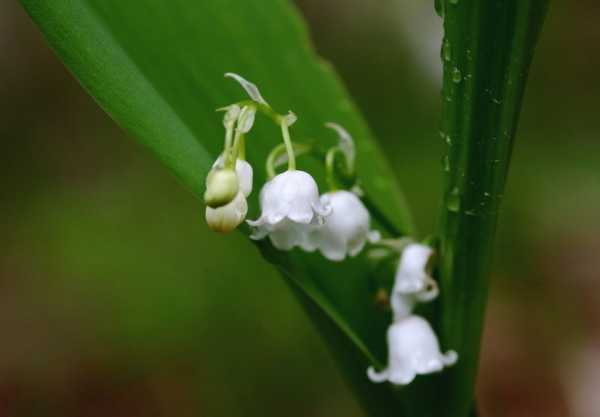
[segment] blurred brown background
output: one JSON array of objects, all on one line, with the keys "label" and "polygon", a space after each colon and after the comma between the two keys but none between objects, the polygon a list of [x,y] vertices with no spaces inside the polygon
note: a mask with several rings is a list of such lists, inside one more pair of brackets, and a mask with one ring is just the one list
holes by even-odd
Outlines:
[{"label": "blurred brown background", "polygon": [[[89,98],[44,43],[41,36],[15,0],[0,2],[0,237],[0,416],[115,416],[360,416],[360,410],[343,384],[327,352],[280,279],[241,236],[223,237],[209,233],[203,223],[201,207],[159,164],[131,141]],[[600,95],[599,6],[595,1],[553,3],[531,73],[500,228],[478,389],[482,416],[515,417],[600,416],[600,128],[598,99]],[[333,62],[389,154],[415,212],[421,231],[434,231],[439,202],[442,146],[437,133],[440,113],[439,54],[441,24],[430,1],[299,0],[298,6],[309,22],[315,45],[322,55]],[[226,251],[245,251],[251,254],[236,266],[228,261]],[[252,278],[243,272],[251,268],[257,272]]]}]

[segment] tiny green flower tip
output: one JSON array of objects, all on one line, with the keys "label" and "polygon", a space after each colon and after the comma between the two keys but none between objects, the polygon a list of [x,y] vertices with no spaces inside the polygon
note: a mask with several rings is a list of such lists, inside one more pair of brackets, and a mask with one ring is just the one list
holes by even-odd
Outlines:
[{"label": "tiny green flower tip", "polygon": [[337,133],[339,141],[338,147],[342,151],[346,158],[348,164],[351,169],[353,169],[356,155],[355,145],[352,137],[347,130],[340,125],[333,122],[329,122],[324,125],[333,130]]},{"label": "tiny green flower tip", "polygon": [[257,86],[236,73],[228,72],[224,76],[228,78],[231,78],[237,81],[247,93],[253,101],[263,104],[268,106],[268,104],[261,94]]},{"label": "tiny green flower tip", "polygon": [[223,125],[227,128],[231,128],[235,122],[238,118],[241,112],[241,108],[236,104],[231,105],[217,109],[217,111],[224,111],[225,113],[223,120]]},{"label": "tiny green flower tip", "polygon": [[297,120],[298,119],[296,114],[291,111],[287,111],[289,112],[285,115],[284,115],[282,119],[285,124],[289,127],[293,125]]},{"label": "tiny green flower tip", "polygon": [[238,129],[240,133],[248,133],[251,129],[253,125],[255,119],[256,109],[254,106],[244,106],[239,114],[238,119],[238,125],[237,129]]}]

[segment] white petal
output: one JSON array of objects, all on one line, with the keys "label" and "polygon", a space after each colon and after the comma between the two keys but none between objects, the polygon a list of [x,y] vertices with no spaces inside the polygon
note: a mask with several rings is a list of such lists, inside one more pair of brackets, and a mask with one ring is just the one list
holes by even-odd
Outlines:
[{"label": "white petal", "polygon": [[251,165],[247,161],[238,159],[236,162],[236,172],[238,176],[240,183],[239,187],[246,197],[251,194],[253,185],[253,170]]},{"label": "white petal", "polygon": [[379,383],[388,381],[388,373],[387,369],[382,370],[381,372],[377,372],[372,366],[367,369],[367,373],[368,377],[372,382]]},{"label": "white petal", "polygon": [[324,257],[332,261],[343,261],[346,257],[346,248],[345,244],[343,240],[339,238],[337,239],[333,236],[329,236],[325,237],[321,236],[320,240],[316,243],[320,251]]},{"label": "white petal", "polygon": [[295,247],[298,241],[298,237],[293,229],[280,229],[269,233],[269,237],[274,247],[280,250],[290,250]]},{"label": "white petal", "polygon": [[410,368],[397,368],[388,370],[389,378],[389,382],[396,385],[406,385],[411,383],[417,375],[416,371]]},{"label": "white petal", "polygon": [[[397,381],[401,379],[400,375],[404,376],[413,374],[426,374],[440,371],[445,366],[449,366],[455,363],[457,359],[456,353],[452,351],[442,355],[437,338],[428,322],[419,316],[410,316],[401,320],[396,321],[388,328],[388,372],[390,376],[390,382],[399,383],[409,383],[407,382],[394,382],[393,379]],[[392,376],[398,374],[398,379]]]},{"label": "white petal", "polygon": [[410,244],[403,251],[396,274],[393,293],[409,294],[416,293],[427,290],[427,286],[431,280],[426,270],[427,263],[433,251],[430,247],[420,244]]},{"label": "white petal", "polygon": [[308,212],[303,210],[297,210],[291,209],[288,215],[288,218],[294,222],[304,224],[311,224],[312,221],[315,217],[313,212],[312,211]]},{"label": "white petal", "polygon": [[410,244],[404,249],[399,267],[404,275],[423,275],[428,261],[433,252],[433,250],[428,246],[420,244]]},{"label": "white petal", "polygon": [[439,294],[439,290],[436,283],[428,274],[426,268],[429,259],[433,252],[431,248],[425,245],[419,244],[410,244],[403,251],[395,277],[395,283],[390,298],[391,305],[395,318],[405,317],[410,314],[417,302],[428,302],[436,298]]},{"label": "white petal", "polygon": [[322,254],[327,258],[333,261],[342,261],[347,255],[356,256],[364,247],[370,234],[369,230],[370,216],[360,199],[353,193],[343,190],[324,194],[320,199],[322,208],[330,212],[323,225],[316,230],[314,240]]},{"label": "white petal", "polygon": [[207,206],[205,214],[207,223],[212,230],[223,233],[227,233],[232,231],[244,221],[248,208],[246,199],[242,192],[238,192],[235,198],[229,203],[221,207],[214,209]]},{"label": "white petal", "polygon": [[330,215],[332,213],[333,209],[330,203],[321,201],[312,204],[312,207],[314,211],[318,216],[322,217],[326,217]]},{"label": "white petal", "polygon": [[225,77],[231,78],[237,81],[244,89],[250,97],[253,100],[259,103],[267,105],[269,104],[265,101],[256,85],[248,81],[239,75],[234,73],[229,72],[225,73]]},{"label": "white petal", "polygon": [[278,175],[264,185],[260,193],[261,216],[256,220],[247,222],[252,226],[259,229],[252,235],[256,238],[262,238],[268,235],[273,245],[280,250],[289,250],[295,247],[300,247],[307,251],[312,251],[316,249],[312,236],[315,229],[314,225],[322,218],[319,212],[328,212],[327,207],[322,207],[319,200],[318,187],[312,176],[303,171],[294,170],[285,172]]},{"label": "white petal", "polygon": [[[255,240],[260,240],[264,238],[268,235],[269,231],[266,227],[259,226],[254,228],[250,236],[250,239]],[[252,221],[247,221],[248,224],[252,223],[250,222]]]},{"label": "white petal", "polygon": [[281,212],[271,212],[266,216],[266,220],[268,224],[273,225],[275,225],[281,222],[285,219],[285,214]]},{"label": "white petal", "polygon": [[302,240],[299,244],[301,249],[307,252],[314,252],[318,247],[315,240],[315,234],[314,230],[315,226],[308,225],[304,234]]},{"label": "white petal", "polygon": [[307,224],[313,220],[314,214],[313,206],[318,203],[318,188],[313,178],[305,172],[301,171],[287,171],[276,176],[266,184],[261,191],[260,201],[263,214],[270,223],[278,223],[284,216],[295,222]]},{"label": "white petal", "polygon": [[362,251],[366,244],[367,240],[368,232],[362,230],[358,233],[357,233],[346,242],[347,250],[349,256],[353,257],[357,255]]},{"label": "white petal", "polygon": [[288,219],[285,219],[273,227],[268,235],[273,245],[280,250],[289,250],[298,246],[304,246],[306,243],[306,235],[308,230],[306,225],[293,222]]}]

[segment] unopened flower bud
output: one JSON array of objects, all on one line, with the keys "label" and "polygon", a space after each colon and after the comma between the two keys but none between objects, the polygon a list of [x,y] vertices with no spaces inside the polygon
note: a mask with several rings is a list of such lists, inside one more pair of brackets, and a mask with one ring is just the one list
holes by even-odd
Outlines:
[{"label": "unopened flower bud", "polygon": [[243,222],[246,216],[248,208],[246,199],[243,193],[239,191],[231,202],[223,206],[216,208],[206,207],[205,217],[208,225],[211,230],[221,233],[228,233],[232,231]]},{"label": "unopened flower bud", "polygon": [[235,123],[242,109],[236,104],[234,104],[229,106],[218,109],[218,111],[226,111],[223,120],[223,124],[226,129],[231,129]]},{"label": "unopened flower bud", "polygon": [[242,133],[248,133],[251,129],[254,123],[256,111],[256,108],[252,106],[245,106],[240,113],[238,120],[238,124],[237,129]]},{"label": "unopened flower bud", "polygon": [[204,200],[206,205],[211,208],[217,208],[225,205],[231,202],[235,197],[239,190],[239,182],[238,177],[235,171],[228,169],[213,169],[207,177],[206,184],[206,190],[204,196]]}]

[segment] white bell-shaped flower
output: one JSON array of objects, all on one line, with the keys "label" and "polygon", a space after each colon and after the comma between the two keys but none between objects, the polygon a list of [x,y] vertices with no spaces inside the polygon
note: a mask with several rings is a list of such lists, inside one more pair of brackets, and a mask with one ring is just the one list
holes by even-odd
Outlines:
[{"label": "white bell-shaped flower", "polygon": [[308,226],[323,223],[323,219],[331,213],[331,207],[322,203],[319,198],[318,186],[310,174],[299,170],[290,170],[277,175],[263,186],[260,195],[261,216],[256,221],[248,221],[249,225],[256,228],[250,238],[261,239],[268,235],[275,247],[281,250],[288,250],[296,246],[303,246],[307,239]]},{"label": "white bell-shaped flower", "polygon": [[395,283],[391,294],[390,301],[395,320],[396,319],[410,315],[414,307],[417,302],[425,302],[433,300],[439,293],[436,282],[430,277],[427,271],[427,265],[430,258],[433,253],[432,249],[426,245],[413,243],[405,247],[401,256],[395,278]]},{"label": "white bell-shaped flower", "polygon": [[320,198],[322,205],[331,206],[332,212],[323,225],[311,228],[304,249],[309,251],[317,249],[328,259],[334,261],[342,261],[347,255],[356,256],[364,247],[367,241],[374,242],[380,239],[379,232],[370,230],[370,214],[360,199],[352,192],[342,190],[323,194]]},{"label": "white bell-shaped flower", "polygon": [[404,385],[411,383],[417,375],[428,374],[441,371],[444,367],[453,365],[458,360],[458,355],[453,350],[441,354],[438,340],[431,327],[426,320],[418,316],[409,316],[393,323],[388,329],[387,335],[388,351],[388,366],[378,373],[372,366],[368,369],[367,374],[370,380],[377,383],[388,381],[393,384]]},{"label": "white bell-shaped flower", "polygon": [[[245,160],[237,159],[236,162],[235,169],[239,182],[239,190],[247,197],[251,193],[253,185],[253,170],[251,165]],[[223,168],[224,164],[223,160],[223,156],[221,154],[214,163],[212,168]]]},{"label": "white bell-shaped flower", "polygon": [[208,225],[211,230],[221,233],[228,233],[232,231],[244,221],[247,214],[248,208],[247,202],[244,193],[240,190],[232,201],[225,205],[217,208],[206,207],[205,217]]}]

